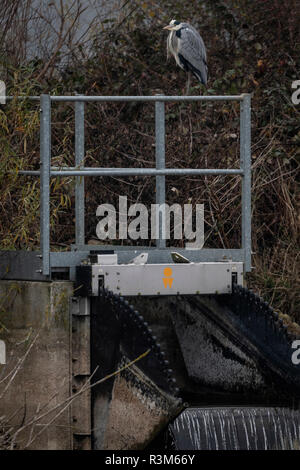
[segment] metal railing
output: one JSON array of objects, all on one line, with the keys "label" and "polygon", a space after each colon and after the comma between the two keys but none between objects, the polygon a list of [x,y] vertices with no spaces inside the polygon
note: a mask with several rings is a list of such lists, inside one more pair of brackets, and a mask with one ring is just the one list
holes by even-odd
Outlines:
[{"label": "metal railing", "polygon": [[[246,272],[251,270],[251,94],[245,94],[234,96],[167,96],[163,95],[145,96],[52,96],[44,94],[40,96],[40,171],[19,171],[20,174],[40,176],[41,189],[40,196],[40,226],[42,267],[41,274],[47,276],[51,275],[51,268],[76,266],[90,248],[84,246],[85,220],[84,187],[84,178],[88,176],[156,176],[156,204],[161,205],[165,203],[165,177],[171,175],[240,175],[242,179],[242,248],[237,250],[227,249],[205,249],[189,252],[189,258],[193,260],[218,261],[226,257],[235,261],[243,261]],[[188,101],[240,101],[240,169],[165,169],[165,102],[185,102]],[[143,102],[153,102],[155,106],[155,132],[156,168],[93,168],[79,167],[84,163],[85,143],[84,128],[85,102]],[[76,176],[75,195],[75,252],[50,252],[50,178],[57,176]],[[75,102],[75,167],[51,167],[51,102]],[[166,247],[165,241],[162,236],[162,221],[159,220],[159,236],[157,241],[158,259],[162,252],[171,252]],[[135,247],[136,251],[145,251],[144,247]],[[126,248],[113,246],[115,250]],[[30,97],[35,100],[39,97]]]}]

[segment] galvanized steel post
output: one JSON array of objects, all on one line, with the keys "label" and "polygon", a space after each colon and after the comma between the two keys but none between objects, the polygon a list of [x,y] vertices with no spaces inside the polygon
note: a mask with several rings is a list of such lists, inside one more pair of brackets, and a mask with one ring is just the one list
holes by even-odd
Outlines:
[{"label": "galvanized steel post", "polygon": [[[76,176],[75,195],[75,243],[84,245],[85,237],[84,235],[85,231],[85,218],[84,195],[84,176]],[[75,106],[75,164],[77,168],[83,165],[84,159],[84,101],[76,101]]]},{"label": "galvanized steel post", "polygon": [[[156,170],[165,170],[165,105],[163,101],[155,101],[155,120],[156,152]],[[165,233],[165,210],[163,205],[165,204],[165,176],[161,176],[156,176],[156,202],[158,209],[158,215],[157,219],[158,225],[158,238],[156,244],[158,248],[166,248]],[[161,210],[158,208],[162,206]],[[158,97],[162,95],[157,95]]]},{"label": "galvanized steel post", "polygon": [[48,276],[50,273],[50,175],[51,153],[51,105],[50,96],[43,94],[40,100],[40,182],[40,241],[42,257],[42,274]]},{"label": "galvanized steel post", "polygon": [[243,170],[242,185],[242,248],[244,251],[244,255],[245,271],[247,272],[251,271],[251,94],[244,94],[240,109],[240,165]]}]

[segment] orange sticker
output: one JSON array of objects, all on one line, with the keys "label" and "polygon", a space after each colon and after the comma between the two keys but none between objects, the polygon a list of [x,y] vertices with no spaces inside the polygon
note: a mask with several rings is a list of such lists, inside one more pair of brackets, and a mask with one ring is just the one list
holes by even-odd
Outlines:
[{"label": "orange sticker", "polygon": [[167,288],[169,286],[171,289],[173,281],[172,274],[172,269],[170,267],[166,267],[164,270],[164,275],[165,277],[163,279],[164,287]]}]

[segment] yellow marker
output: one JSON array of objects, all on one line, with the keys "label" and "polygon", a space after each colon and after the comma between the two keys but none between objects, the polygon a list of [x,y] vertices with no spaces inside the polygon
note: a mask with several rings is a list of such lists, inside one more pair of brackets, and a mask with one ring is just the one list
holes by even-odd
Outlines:
[{"label": "yellow marker", "polygon": [[163,279],[164,287],[167,288],[169,286],[171,289],[173,281],[172,274],[172,269],[170,267],[166,267],[164,270],[164,275],[165,277]]}]

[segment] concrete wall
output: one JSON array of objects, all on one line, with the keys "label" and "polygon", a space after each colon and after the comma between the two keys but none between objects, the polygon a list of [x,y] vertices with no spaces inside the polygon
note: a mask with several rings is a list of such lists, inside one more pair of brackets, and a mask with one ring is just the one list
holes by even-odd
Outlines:
[{"label": "concrete wall", "polygon": [[[40,449],[72,449],[72,439],[71,411],[69,406],[54,420],[63,407],[53,409],[70,397],[71,361],[69,298],[73,291],[73,283],[65,281],[60,282],[0,281],[0,339],[5,341],[6,349],[6,365],[0,364],[0,417],[3,416],[1,425],[12,427],[9,435],[13,436],[17,430],[23,427],[23,431],[16,435],[16,444],[19,448]],[[30,422],[38,416],[42,417],[30,425]]]}]

